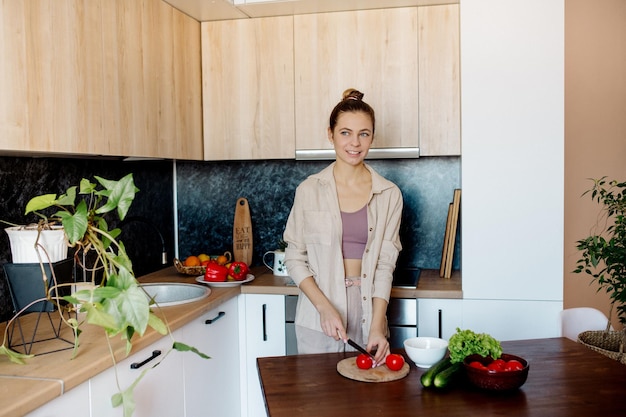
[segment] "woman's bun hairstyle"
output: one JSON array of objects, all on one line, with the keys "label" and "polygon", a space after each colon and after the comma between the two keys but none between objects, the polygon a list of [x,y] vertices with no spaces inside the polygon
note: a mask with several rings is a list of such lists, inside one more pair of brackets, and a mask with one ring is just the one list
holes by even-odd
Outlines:
[{"label": "woman's bun hairstyle", "polygon": [[350,88],[343,92],[342,99],[335,107],[332,111],[329,120],[329,126],[332,132],[335,128],[339,114],[346,112],[362,112],[370,116],[372,123],[374,134],[375,124],[375,114],[373,108],[363,101],[364,94],[358,90]]},{"label": "woman's bun hairstyle", "polygon": [[343,100],[347,100],[350,99],[355,100],[362,101],[364,94],[357,90],[352,88],[344,91],[343,96]]}]

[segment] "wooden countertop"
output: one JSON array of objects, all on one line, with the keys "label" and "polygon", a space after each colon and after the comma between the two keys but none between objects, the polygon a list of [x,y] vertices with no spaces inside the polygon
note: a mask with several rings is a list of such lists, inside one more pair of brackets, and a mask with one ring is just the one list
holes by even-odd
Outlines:
[{"label": "wooden countertop", "polygon": [[[104,331],[95,326],[83,326],[77,358],[71,359],[72,350],[65,350],[28,359],[26,365],[17,365],[9,362],[5,356],[0,356],[0,416],[20,416],[37,408],[112,366]],[[256,277],[254,281],[239,287],[221,288],[212,288],[210,296],[206,299],[182,305],[162,308],[162,312],[157,314],[164,314],[172,330],[176,330],[189,322],[241,293],[297,295],[299,290],[294,286],[287,285],[291,278],[274,276],[265,266],[253,268],[252,272]],[[456,275],[449,279],[441,279],[436,275],[424,270],[416,289],[392,289],[392,297],[401,298],[462,298],[460,276]],[[142,283],[161,282],[172,282],[195,283],[195,277],[179,274],[174,267],[170,267],[139,278]],[[133,339],[133,353],[157,341],[162,336],[149,328],[142,338]],[[125,358],[125,343],[117,337],[111,340],[117,361]],[[73,338],[68,328],[64,326],[61,335],[72,342]],[[22,319],[22,325],[27,325],[35,319],[25,315]],[[0,331],[4,332],[6,323],[1,323]],[[32,353],[37,353],[38,347],[35,343]],[[49,345],[40,344],[48,351]]]},{"label": "wooden countertop", "polygon": [[[461,299],[463,296],[461,284],[461,275],[459,271],[455,271],[450,279],[444,279],[439,277],[439,272],[435,270],[422,270],[420,276],[417,287],[415,288],[392,288],[391,295],[392,298],[430,298]],[[241,287],[241,293],[271,294],[298,295],[299,291],[295,285],[287,285],[292,281],[289,277],[275,276],[266,268],[261,268],[260,273],[255,280]]]},{"label": "wooden countertop", "polygon": [[[71,360],[72,350],[64,350],[27,359],[25,365],[17,365],[9,362],[5,356],[0,357],[0,416],[21,416],[37,408],[112,366],[104,331],[98,327],[85,325],[80,336],[80,344],[77,357]],[[162,308],[158,315],[165,315],[172,331],[177,329],[240,293],[240,287],[212,288],[210,296],[206,299],[187,304]],[[195,283],[194,278],[181,275],[172,267],[140,278],[140,282],[180,282]],[[133,353],[159,340],[163,336],[149,328],[143,337],[133,338]],[[110,339],[115,356],[118,361],[125,358],[125,342],[118,337]],[[68,340],[73,340],[70,329],[63,325],[61,335]],[[33,345],[33,353],[43,348],[49,350],[50,342]],[[22,324],[27,325],[35,319],[33,314],[22,317]],[[66,347],[61,341],[52,341],[57,346]],[[1,323],[0,331],[4,332],[5,323]]]},{"label": "wooden countertop", "polygon": [[269,417],[290,417],[296,414],[300,417],[341,417],[351,415],[362,417],[378,416],[393,417],[415,416],[446,417],[486,416],[561,417],[613,416],[624,415],[623,395],[626,384],[626,366],[565,338],[544,339],[503,342],[504,351],[524,357],[530,364],[528,379],[520,389],[509,393],[493,393],[481,391],[463,383],[444,391],[423,388],[418,380],[424,371],[411,364],[410,374],[402,380],[380,383],[359,382],[342,377],[336,370],[336,364],[342,359],[356,354],[341,354],[302,355],[257,359]]}]

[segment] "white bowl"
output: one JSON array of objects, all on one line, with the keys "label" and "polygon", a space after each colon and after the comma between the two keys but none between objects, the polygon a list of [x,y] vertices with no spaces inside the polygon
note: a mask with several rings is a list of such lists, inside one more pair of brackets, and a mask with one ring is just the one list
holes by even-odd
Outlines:
[{"label": "white bowl", "polygon": [[404,346],[405,350],[410,359],[420,368],[429,368],[440,360],[445,356],[448,346],[448,341],[440,338],[430,337],[415,337],[404,340]]}]

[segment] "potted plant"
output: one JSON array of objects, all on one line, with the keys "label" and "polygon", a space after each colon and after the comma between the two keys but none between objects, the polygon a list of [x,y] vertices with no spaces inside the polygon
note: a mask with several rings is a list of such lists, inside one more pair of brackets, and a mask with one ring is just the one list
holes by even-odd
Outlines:
[{"label": "potted plant", "polygon": [[14,263],[37,263],[41,261],[45,261],[44,256],[45,254],[48,262],[57,262],[67,258],[68,254],[68,245],[62,225],[50,223],[42,219],[40,222],[27,225],[12,225],[4,229],[9,238],[12,257]]},{"label": "potted plant", "polygon": [[[577,262],[577,267],[573,272],[580,273],[584,272],[592,277],[592,281],[598,286],[597,291],[605,291],[610,298],[609,318],[606,331],[592,331],[584,332],[579,335],[579,340],[593,349],[626,364],[626,355],[623,350],[626,343],[626,189],[626,182],[620,182],[603,178],[593,180],[593,186],[582,195],[590,194],[592,200],[602,205],[598,218],[591,231],[591,235],[577,242],[577,249],[582,252],[582,256]],[[624,329],[620,331],[610,331],[610,321],[614,310]]]},{"label": "potted plant", "polygon": [[[83,178],[78,186],[71,186],[63,195],[47,194],[31,198],[26,207],[26,213],[37,213],[42,219],[42,224],[61,224],[70,247],[74,248],[74,261],[79,265],[87,252],[94,261],[91,265],[82,265],[84,269],[91,271],[91,286],[76,291],[70,295],[57,297],[56,279],[51,287],[46,289],[46,299],[55,304],[60,312],[67,311],[86,313],[84,321],[78,321],[77,317],[67,318],[61,313],[64,323],[72,328],[74,335],[74,357],[79,346],[80,327],[86,323],[102,327],[109,337],[118,336],[126,341],[126,353],[130,353],[134,334],[143,335],[149,326],[162,334],[167,334],[169,330],[165,323],[151,311],[150,301],[134,276],[131,262],[127,255],[122,242],[117,240],[121,230],[117,228],[110,230],[106,217],[116,214],[120,221],[125,218],[138,190],[130,173],[118,181],[109,180],[96,176],[97,184]],[[123,406],[125,416],[133,413],[134,403],[131,390],[136,384],[136,380],[129,389],[114,396],[112,403]],[[7,331],[0,347],[0,354],[5,354],[12,362],[21,363],[30,356],[16,352],[7,346]],[[194,352],[205,358],[209,357],[180,342],[174,342],[172,349]],[[5,327],[8,331],[11,322],[21,313],[19,311]],[[57,209],[48,217],[41,212]]]}]

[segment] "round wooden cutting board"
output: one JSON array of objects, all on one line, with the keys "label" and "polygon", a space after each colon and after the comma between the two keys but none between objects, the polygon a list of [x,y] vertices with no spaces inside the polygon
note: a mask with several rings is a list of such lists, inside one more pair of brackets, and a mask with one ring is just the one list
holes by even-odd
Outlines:
[{"label": "round wooden cutting board", "polygon": [[405,362],[402,368],[397,371],[392,371],[385,365],[383,365],[373,368],[367,370],[359,369],[356,364],[356,357],[351,357],[342,360],[337,363],[337,369],[338,373],[347,378],[363,382],[387,382],[401,379],[408,375],[410,368],[409,364]]}]

